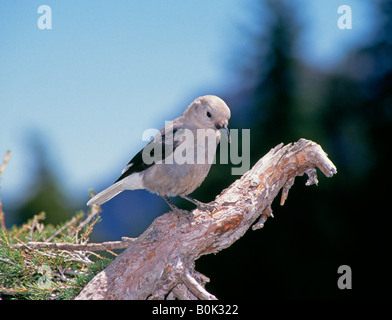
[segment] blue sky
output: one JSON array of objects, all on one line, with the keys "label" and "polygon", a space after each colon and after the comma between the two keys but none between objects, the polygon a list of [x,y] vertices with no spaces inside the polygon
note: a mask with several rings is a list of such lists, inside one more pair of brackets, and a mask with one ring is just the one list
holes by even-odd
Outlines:
[{"label": "blue sky", "polygon": [[[173,0],[124,1],[94,0],[77,1],[73,0],[40,1],[32,0],[0,0],[0,158],[10,149],[12,153],[8,166],[0,179],[2,200],[25,198],[29,191],[25,187],[31,177],[31,154],[27,146],[30,135],[37,131],[42,135],[51,156],[51,163],[65,187],[73,196],[88,198],[88,188],[98,188],[105,181],[115,180],[125,164],[144,144],[140,137],[146,128],[161,128],[165,121],[177,117],[190,102],[199,95],[227,92],[235,82],[229,64],[238,45],[246,50],[246,44],[238,26],[250,26],[256,21],[252,8],[254,0],[201,0],[195,1]],[[299,43],[298,54],[308,63],[329,69],[343,59],[346,52],[362,43],[370,37],[375,24],[370,6],[363,0],[298,0],[298,9],[305,32]],[[343,4],[351,5],[353,13],[353,29],[344,31],[337,28],[337,8]],[[40,30],[37,25],[39,5],[50,5],[52,12],[52,30]]]}]

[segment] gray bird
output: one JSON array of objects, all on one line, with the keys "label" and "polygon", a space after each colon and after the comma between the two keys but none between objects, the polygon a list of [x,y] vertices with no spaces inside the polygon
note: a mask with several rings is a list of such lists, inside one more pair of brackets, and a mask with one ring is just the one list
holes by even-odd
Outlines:
[{"label": "gray bird", "polygon": [[172,210],[179,210],[167,197],[179,196],[192,202],[199,208],[204,209],[210,207],[189,196],[205,179],[209,171],[221,137],[220,129],[224,129],[230,142],[228,123],[231,113],[225,102],[219,97],[212,95],[206,95],[195,99],[187,108],[181,116],[166,124],[143,149],[132,158],[122,172],[121,176],[116,180],[114,184],[100,192],[88,201],[87,205],[100,205],[106,202],[124,190],[145,189],[164,198]]}]

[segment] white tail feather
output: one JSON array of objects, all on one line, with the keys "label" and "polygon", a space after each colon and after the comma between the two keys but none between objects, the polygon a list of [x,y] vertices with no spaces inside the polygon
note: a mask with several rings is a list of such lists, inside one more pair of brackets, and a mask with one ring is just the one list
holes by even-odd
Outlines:
[{"label": "white tail feather", "polygon": [[108,201],[121,192],[125,190],[123,186],[123,181],[120,181],[116,183],[100,192],[92,198],[87,202],[87,205],[90,206],[95,204],[100,205]]},{"label": "white tail feather", "polygon": [[143,175],[140,173],[134,173],[129,176],[115,183],[111,186],[105,189],[99,193],[89,200],[87,204],[88,206],[96,204],[100,205],[108,201],[124,190],[129,190],[144,189],[143,179]]}]

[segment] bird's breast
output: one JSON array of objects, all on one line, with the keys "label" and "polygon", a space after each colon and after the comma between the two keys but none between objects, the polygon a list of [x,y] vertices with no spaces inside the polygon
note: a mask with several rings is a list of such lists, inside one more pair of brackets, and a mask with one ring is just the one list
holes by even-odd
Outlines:
[{"label": "bird's breast", "polygon": [[143,178],[143,182],[146,189],[154,193],[171,196],[180,195],[187,195],[194,191],[205,179],[215,158],[216,149],[220,139],[220,131],[211,129],[199,129],[190,131],[185,130],[183,135],[180,139],[181,143],[178,144],[173,153],[146,170]]}]

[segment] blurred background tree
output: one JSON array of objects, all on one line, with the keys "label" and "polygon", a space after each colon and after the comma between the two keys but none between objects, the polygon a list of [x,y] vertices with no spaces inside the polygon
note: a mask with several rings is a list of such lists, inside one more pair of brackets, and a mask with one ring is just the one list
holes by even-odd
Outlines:
[{"label": "blurred background tree", "polygon": [[[337,166],[338,174],[329,181],[320,175],[320,185],[316,188],[303,186],[305,180],[297,181],[284,207],[280,208],[276,203],[274,209],[276,219],[270,219],[262,231],[248,233],[231,247],[215,256],[203,256],[197,263],[197,269],[212,278],[209,290],[221,298],[318,298],[391,297],[388,287],[392,284],[390,253],[385,252],[391,243],[389,227],[391,220],[385,201],[391,189],[389,185],[391,173],[389,167],[390,141],[392,130],[392,56],[391,43],[392,3],[388,1],[377,1],[380,24],[375,36],[367,46],[351,52],[339,67],[327,73],[305,65],[295,57],[293,50],[300,28],[290,1],[260,1],[260,16],[270,18],[260,23],[260,37],[255,37],[252,57],[240,65],[245,65],[240,82],[243,86],[235,93],[224,97],[233,109],[231,127],[237,127],[236,119],[241,119],[240,128],[251,128],[251,165],[278,143],[296,141],[301,137],[312,139],[321,145]],[[223,189],[229,184],[223,166],[214,166],[211,176],[197,192]],[[354,289],[350,292],[339,290],[336,284],[338,278],[337,269],[342,264],[348,264],[353,268]],[[376,271],[379,278],[373,276]]]},{"label": "blurred background tree", "polygon": [[27,143],[29,149],[30,147],[32,157],[26,160],[26,164],[33,173],[31,180],[27,181],[25,187],[23,201],[16,204],[10,209],[9,215],[12,219],[11,223],[22,224],[35,215],[43,211],[46,215],[45,223],[59,224],[64,222],[70,218],[75,213],[76,207],[72,200],[63,189],[59,181],[59,178],[53,168],[50,159],[49,152],[46,148],[45,139],[39,132],[35,131],[28,136]]}]

